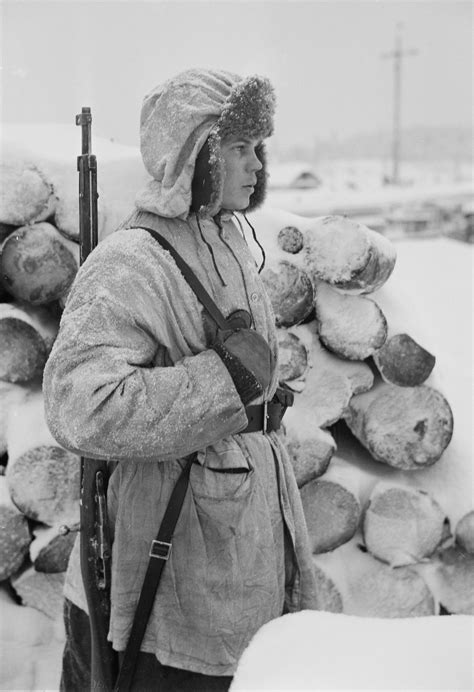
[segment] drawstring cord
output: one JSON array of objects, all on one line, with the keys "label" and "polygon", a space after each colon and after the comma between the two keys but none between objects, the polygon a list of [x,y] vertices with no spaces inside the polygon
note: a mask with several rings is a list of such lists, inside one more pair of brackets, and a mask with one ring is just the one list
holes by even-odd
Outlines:
[{"label": "drawstring cord", "polygon": [[259,247],[262,253],[263,260],[258,270],[259,275],[265,266],[266,256],[263,246],[262,246],[257,237],[256,231],[246,216],[245,213],[241,213],[247,223],[251,229],[254,240]]},{"label": "drawstring cord", "polygon": [[[198,213],[196,211],[195,216],[198,228],[202,239],[206,246],[207,246],[211,256],[215,270],[223,286],[227,286],[217,265],[212,246],[205,238],[203,232],[199,219]],[[258,271],[259,275],[265,266],[266,258],[265,250],[259,241],[257,237],[256,231],[244,213],[242,213],[243,218],[244,218],[251,230],[254,241],[259,247],[261,251],[263,259]],[[214,218],[219,230],[219,237],[222,239],[223,226],[219,214],[217,214]],[[245,240],[245,234],[239,217],[235,214],[231,215],[236,219],[243,237]]]},{"label": "drawstring cord", "polygon": [[[213,264],[217,274],[223,286],[227,286],[220,272],[216,262],[212,246],[205,238],[200,224],[198,213],[195,213],[196,220],[201,237],[206,246],[207,246],[212,258]],[[218,226],[220,233],[222,230],[222,225],[216,216],[216,222]]]}]

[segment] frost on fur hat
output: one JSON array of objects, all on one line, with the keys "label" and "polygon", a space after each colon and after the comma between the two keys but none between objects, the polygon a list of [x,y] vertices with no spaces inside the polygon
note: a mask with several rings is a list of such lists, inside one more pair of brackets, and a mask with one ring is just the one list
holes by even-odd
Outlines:
[{"label": "frost on fur hat", "polygon": [[[152,212],[162,216],[184,218],[188,216],[192,201],[192,186],[197,157],[207,142],[209,152],[208,161],[211,179],[210,194],[199,210],[201,214],[213,216],[220,210],[225,169],[220,148],[221,142],[229,135],[240,135],[262,140],[272,134],[275,99],[273,89],[268,79],[257,76],[242,78],[227,71],[193,69],[184,72],[156,88],[145,97],[142,109],[140,125],[141,151],[145,166],[152,179],[137,197],[136,204],[138,209]],[[263,200],[266,184],[266,174],[264,166],[258,173],[256,186],[248,209],[254,208]],[[264,144],[258,147],[257,153],[265,167]]]}]

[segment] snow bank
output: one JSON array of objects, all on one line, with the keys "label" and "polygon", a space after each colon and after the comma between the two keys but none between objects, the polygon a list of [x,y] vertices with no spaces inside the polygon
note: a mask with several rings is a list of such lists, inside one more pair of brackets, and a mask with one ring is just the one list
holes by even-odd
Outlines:
[{"label": "snow bank", "polygon": [[54,621],[36,609],[16,604],[4,587],[0,587],[0,637],[1,667],[0,690],[59,690],[62,651],[64,644],[64,630],[62,620]]},{"label": "snow bank", "polygon": [[474,618],[466,616],[426,617],[403,619],[387,619],[365,618],[324,612],[304,611],[299,613],[286,615],[267,624],[258,632],[242,656],[230,692],[241,692],[253,690],[360,690],[471,690],[473,683],[472,655]]}]

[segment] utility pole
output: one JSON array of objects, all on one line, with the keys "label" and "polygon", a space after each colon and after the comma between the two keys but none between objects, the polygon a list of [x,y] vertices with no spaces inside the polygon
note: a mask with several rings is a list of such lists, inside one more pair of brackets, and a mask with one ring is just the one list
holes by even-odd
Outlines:
[{"label": "utility pole", "polygon": [[393,115],[393,128],[392,151],[392,173],[391,180],[392,184],[399,184],[400,180],[399,174],[401,142],[401,101],[402,61],[403,57],[417,55],[419,51],[412,49],[403,51],[402,44],[402,24],[397,22],[395,41],[395,47],[393,51],[383,54],[383,58],[393,59],[394,76]]}]

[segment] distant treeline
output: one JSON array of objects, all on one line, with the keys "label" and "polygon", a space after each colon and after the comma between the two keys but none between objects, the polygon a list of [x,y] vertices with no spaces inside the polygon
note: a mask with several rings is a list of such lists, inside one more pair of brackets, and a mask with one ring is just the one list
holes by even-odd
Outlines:
[{"label": "distant treeline", "polygon": [[[407,160],[418,160],[437,161],[444,160],[463,161],[467,162],[472,161],[474,144],[473,129],[469,127],[420,127],[405,128],[401,134],[401,158]],[[286,149],[280,146],[278,154],[281,159],[314,161],[319,159],[336,158],[345,158],[364,159],[368,158],[387,159],[391,157],[392,141],[392,134],[388,130],[383,132],[365,133],[341,139],[336,136],[329,139],[321,139],[315,138],[312,143],[305,147],[297,146]]]}]

